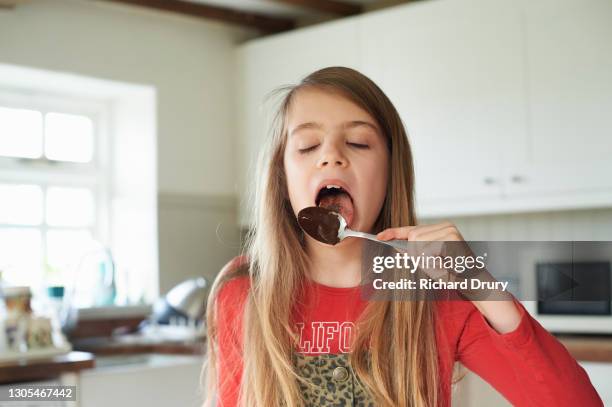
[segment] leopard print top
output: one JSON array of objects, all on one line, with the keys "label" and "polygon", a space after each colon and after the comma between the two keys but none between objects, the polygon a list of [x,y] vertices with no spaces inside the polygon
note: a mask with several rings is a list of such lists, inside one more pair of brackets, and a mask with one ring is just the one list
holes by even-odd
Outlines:
[{"label": "leopard print top", "polygon": [[307,355],[300,353],[294,353],[294,363],[300,376],[305,379],[308,384],[299,382],[300,387],[307,407],[326,406],[342,407],[346,406],[373,407],[374,403],[370,395],[365,389],[352,370],[349,365],[347,353],[335,354]]}]

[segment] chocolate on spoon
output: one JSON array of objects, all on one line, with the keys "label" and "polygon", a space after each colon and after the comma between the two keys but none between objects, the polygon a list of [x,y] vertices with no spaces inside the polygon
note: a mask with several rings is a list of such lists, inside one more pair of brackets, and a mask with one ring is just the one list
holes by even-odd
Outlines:
[{"label": "chocolate on spoon", "polygon": [[406,240],[396,240],[382,241],[377,239],[376,236],[368,233],[356,231],[346,228],[347,224],[343,216],[339,213],[329,208],[321,207],[308,207],[301,210],[298,214],[298,223],[305,232],[313,238],[323,243],[335,245],[347,237],[358,237],[367,239],[391,246],[398,250],[405,251],[408,247]]},{"label": "chocolate on spoon", "polygon": [[340,228],[342,223],[346,224],[343,217],[338,213],[330,209],[322,207],[308,207],[301,210],[298,214],[298,222],[302,229],[309,235],[315,239],[323,243],[334,245],[340,242]]}]

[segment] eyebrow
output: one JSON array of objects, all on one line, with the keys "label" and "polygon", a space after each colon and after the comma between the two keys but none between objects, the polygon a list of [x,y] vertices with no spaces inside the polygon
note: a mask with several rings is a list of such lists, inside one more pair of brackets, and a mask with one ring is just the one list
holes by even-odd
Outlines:
[{"label": "eyebrow", "polygon": [[[379,133],[378,127],[372,123],[367,121],[358,120],[354,120],[343,123],[342,128],[347,129],[355,128],[356,127],[365,126],[370,128],[376,132]],[[294,134],[299,131],[306,129],[317,129],[319,130],[323,128],[323,124],[316,122],[306,122],[297,126],[290,131],[290,136]]]}]

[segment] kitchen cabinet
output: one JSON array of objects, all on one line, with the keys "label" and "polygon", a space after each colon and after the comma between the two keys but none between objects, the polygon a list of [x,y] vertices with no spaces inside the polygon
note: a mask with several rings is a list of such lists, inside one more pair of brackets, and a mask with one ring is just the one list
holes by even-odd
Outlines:
[{"label": "kitchen cabinet", "polygon": [[611,206],[612,199],[612,116],[612,48],[609,40],[612,36],[612,3],[606,0],[522,0],[515,2],[496,0],[438,0],[402,5],[247,43],[238,49],[238,131],[241,149],[238,190],[242,202],[240,220],[242,225],[247,225],[249,204],[246,199],[246,188],[254,179],[254,159],[269,128],[271,109],[262,106],[264,94],[284,83],[295,82],[318,67],[340,64],[357,68],[376,82],[394,103],[407,129],[415,163],[417,213],[420,218]]},{"label": "kitchen cabinet", "polygon": [[[60,378],[54,379],[35,381],[31,381],[0,385],[0,393],[4,396],[9,396],[12,388],[13,392],[18,388],[26,389],[31,388],[53,388],[59,386],[72,386],[76,383]],[[14,407],[23,406],[65,407],[83,407],[79,403],[78,396],[76,401],[71,400],[69,401],[56,400],[52,401],[36,401],[32,400],[28,401],[22,400],[18,401],[14,400],[10,401],[4,398],[0,404],[0,406]]]},{"label": "kitchen cabinet", "polygon": [[378,83],[394,102],[408,130],[415,160],[417,209],[420,216],[446,216],[612,205],[612,181],[607,175],[612,173],[612,94],[612,49],[608,40],[612,37],[612,4],[604,0],[548,0],[513,2],[469,0],[424,3],[390,9],[363,19],[363,45],[361,50],[364,71]]},{"label": "kitchen cabinet", "polygon": [[329,66],[340,65],[359,69],[358,37],[359,33],[356,18],[347,18],[342,20],[326,24],[322,24],[251,42],[239,48],[236,53],[237,77],[237,129],[239,136],[238,185],[238,193],[241,198],[240,215],[240,222],[243,226],[248,224],[248,210],[250,205],[245,200],[251,183],[255,180],[256,158],[269,132],[278,98],[269,97],[270,92],[284,85],[297,84],[302,78],[318,69]]},{"label": "kitchen cabinet", "polygon": [[[491,406],[502,407],[509,407],[512,405],[488,383],[471,371],[466,369],[466,374],[457,384],[457,390],[454,394],[453,407],[487,407]],[[612,405],[612,388],[610,385],[610,377],[612,377],[612,364],[608,363],[590,362],[579,361],[579,363],[585,370],[592,384],[602,400],[604,406],[608,406]]]},{"label": "kitchen cabinet", "polygon": [[[65,371],[58,379],[41,381],[25,381],[20,383],[0,385],[0,392],[5,392],[17,386],[76,386],[76,401],[12,402],[5,404],[0,401],[0,405],[64,407],[132,407],[136,406],[159,407],[175,406],[200,407],[204,397],[201,386],[200,377],[205,357],[201,355],[139,354],[128,354],[116,356],[95,356],[95,366],[81,370]],[[36,365],[22,369],[31,371],[30,376],[39,375]],[[58,370],[47,365],[42,368]],[[18,378],[26,378],[21,373]]]},{"label": "kitchen cabinet", "polygon": [[[127,407],[139,406],[160,407],[175,406],[198,407],[202,405],[203,397],[200,378],[205,357],[198,355],[133,354],[114,356],[100,356],[95,359],[95,367],[73,372],[65,372],[59,379],[53,380],[0,385],[0,391],[8,392],[9,388],[19,385],[56,386],[61,385],[76,386],[76,401],[66,401],[46,402],[38,404],[53,407],[67,406],[94,407],[100,406]],[[34,405],[34,402],[16,402],[15,405]],[[26,368],[32,370],[35,366]]]},{"label": "kitchen cabinet", "polygon": [[138,354],[134,355],[96,357],[96,368],[81,372],[79,379],[79,396],[83,407],[107,406],[111,404],[115,407],[150,406],[150,407],[181,406],[198,407],[202,405],[203,397],[200,386],[200,375],[204,360],[203,356],[148,354]]},{"label": "kitchen cabinet", "polygon": [[612,117],[612,2],[605,0],[523,0],[522,6],[524,18],[525,42],[526,96],[528,111],[528,134],[515,140],[509,147],[513,165],[507,168],[507,194],[518,197],[535,194],[551,197],[565,193],[595,194],[612,187]]},{"label": "kitchen cabinet", "polygon": [[612,376],[612,363],[584,362],[580,362],[580,365],[584,368],[597,392],[602,400],[604,406],[612,405],[612,386],[610,386],[610,379]]},{"label": "kitchen cabinet", "polygon": [[463,0],[430,2],[389,9],[364,18],[362,22],[363,43],[361,48],[364,72],[379,84],[397,108],[407,129],[414,155],[416,180],[416,197],[421,210],[431,212],[437,205],[444,214],[444,206],[472,205],[480,199],[498,199],[503,193],[502,179],[505,141],[526,133],[523,89],[521,24],[519,10],[509,2],[494,0]]},{"label": "kitchen cabinet", "polygon": [[[75,386],[76,399],[68,400],[45,401],[44,404],[53,407],[67,406],[78,407],[82,406],[78,395],[79,387],[78,383],[79,373],[93,367],[95,363],[93,353],[73,351],[68,353],[47,357],[33,357],[31,353],[24,358],[13,362],[4,362],[0,364],[0,393],[6,395],[11,388],[22,386]],[[12,401],[10,405],[33,405],[37,400],[28,401]]]}]

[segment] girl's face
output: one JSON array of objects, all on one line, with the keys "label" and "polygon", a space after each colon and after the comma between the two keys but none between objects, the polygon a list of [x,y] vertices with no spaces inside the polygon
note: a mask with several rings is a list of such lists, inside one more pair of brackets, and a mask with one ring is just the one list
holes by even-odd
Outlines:
[{"label": "girl's face", "polygon": [[341,94],[314,88],[302,88],[294,96],[286,120],[288,138],[284,154],[284,164],[290,201],[295,214],[305,207],[316,206],[317,195],[323,185],[339,185],[348,190],[352,201],[352,216],[347,220],[351,229],[370,232],[383,206],[387,186],[389,154],[384,136],[379,126],[371,115]]}]

